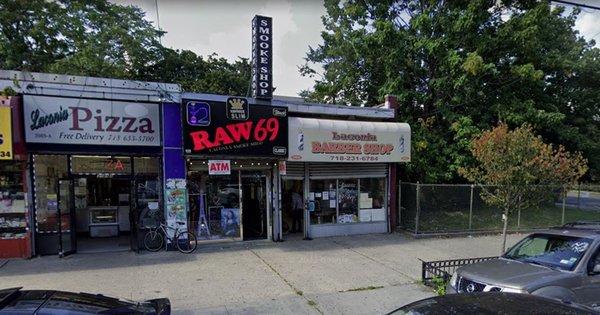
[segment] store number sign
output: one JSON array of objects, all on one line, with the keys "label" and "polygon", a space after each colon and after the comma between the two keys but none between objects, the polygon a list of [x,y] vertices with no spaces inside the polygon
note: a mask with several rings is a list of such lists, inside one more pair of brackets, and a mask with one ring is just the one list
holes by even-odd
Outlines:
[{"label": "store number sign", "polygon": [[12,149],[12,129],[11,108],[7,106],[2,106],[0,109],[0,160],[10,160],[13,158]]}]

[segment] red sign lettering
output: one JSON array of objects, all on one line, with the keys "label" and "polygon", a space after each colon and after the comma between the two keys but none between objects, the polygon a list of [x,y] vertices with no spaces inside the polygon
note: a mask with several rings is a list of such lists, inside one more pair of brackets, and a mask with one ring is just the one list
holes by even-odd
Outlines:
[{"label": "red sign lettering", "polygon": [[276,139],[279,133],[279,121],[275,116],[267,119],[263,118],[259,119],[256,123],[252,121],[243,122],[226,125],[223,127],[217,127],[213,135],[203,130],[192,132],[189,135],[193,142],[195,152],[227,145],[244,142],[253,141],[262,142],[267,140],[272,142]]}]

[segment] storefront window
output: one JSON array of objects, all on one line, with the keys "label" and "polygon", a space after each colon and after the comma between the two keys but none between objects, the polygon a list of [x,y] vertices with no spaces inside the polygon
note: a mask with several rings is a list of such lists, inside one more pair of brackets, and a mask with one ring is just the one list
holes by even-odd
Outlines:
[{"label": "storefront window", "polygon": [[67,156],[49,155],[34,155],[34,185],[36,212],[36,231],[40,233],[50,233],[58,231],[58,206],[57,202],[58,198],[58,180],[62,178],[66,178],[68,174],[67,165]]},{"label": "storefront window", "polygon": [[338,181],[339,186],[338,191],[339,197],[338,195],[339,212],[338,223],[347,223],[358,222],[358,180],[354,179],[342,179]]},{"label": "storefront window", "polygon": [[386,221],[385,196],[385,178],[368,178],[366,179],[360,179],[360,190],[359,203],[360,207],[359,214],[359,218],[360,222],[382,221]]},{"label": "storefront window", "polygon": [[308,210],[310,214],[310,220],[311,224],[317,224],[336,223],[337,219],[337,194],[336,179],[328,179],[326,180],[310,180],[310,190],[308,198]]},{"label": "storefront window", "polygon": [[0,161],[0,239],[7,239],[22,238],[26,236],[26,229],[27,225],[26,218],[26,211],[27,211],[23,186],[23,171],[25,164],[20,162],[8,161]]},{"label": "storefront window", "polygon": [[134,174],[137,176],[147,174],[147,175],[158,176],[160,167],[160,162],[159,158],[151,157],[134,157]]},{"label": "storefront window", "polygon": [[195,230],[199,240],[206,239],[241,238],[241,222],[239,184],[238,171],[232,171],[230,175],[208,176],[208,174],[203,172],[192,172],[188,173],[190,190],[189,195],[190,214],[191,228]]},{"label": "storefront window", "polygon": [[74,174],[120,174],[129,175],[131,172],[131,161],[129,157],[92,156],[75,156],[77,155],[71,157],[71,172]]},{"label": "storefront window", "polygon": [[139,213],[139,222],[140,226],[154,226],[163,221],[164,213],[160,208],[161,183],[159,171],[160,163],[160,159],[155,157],[134,157],[134,171],[135,203]]}]

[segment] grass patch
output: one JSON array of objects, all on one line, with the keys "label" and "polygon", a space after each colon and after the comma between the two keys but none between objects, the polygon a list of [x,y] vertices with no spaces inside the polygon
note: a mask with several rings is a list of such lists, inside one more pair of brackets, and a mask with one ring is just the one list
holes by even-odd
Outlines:
[{"label": "grass patch", "polygon": [[343,292],[349,292],[364,291],[380,289],[384,287],[385,286],[366,286],[368,287],[363,287],[351,289],[347,290],[339,291],[340,293]]},{"label": "grass patch", "polygon": [[311,300],[308,300],[308,304],[311,306],[315,307],[317,304],[317,303]]},{"label": "grass patch", "polygon": [[296,289],[294,289],[295,293],[300,296],[303,296],[303,291]]},{"label": "grass patch", "polygon": [[[422,211],[419,220],[419,232],[438,232],[469,231],[469,209],[452,209],[455,211]],[[521,210],[520,221],[519,218],[519,213],[515,211],[509,215],[508,230],[538,229],[561,225],[562,215],[562,207],[549,205],[545,207],[525,209]],[[502,230],[502,210],[489,207],[483,207],[478,209],[473,209],[472,226],[472,230]],[[571,208],[565,208],[565,223],[575,221],[597,220],[600,219],[600,214],[597,212]]]}]

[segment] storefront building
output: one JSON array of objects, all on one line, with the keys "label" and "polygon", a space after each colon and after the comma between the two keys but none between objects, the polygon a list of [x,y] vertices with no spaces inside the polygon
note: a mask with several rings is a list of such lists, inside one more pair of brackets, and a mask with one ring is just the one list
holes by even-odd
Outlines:
[{"label": "storefront building", "polygon": [[31,256],[31,236],[29,220],[30,214],[28,207],[27,192],[27,156],[25,151],[19,118],[22,98],[17,96],[0,97],[0,226],[0,258],[26,258]]},{"label": "storefront building", "polygon": [[278,162],[286,160],[288,148],[287,107],[260,104],[246,98],[184,93],[182,97],[183,125],[183,144],[186,163],[190,228],[196,233],[199,241],[269,239],[273,238],[273,214],[279,204],[272,197],[278,195]]},{"label": "storefront building", "polygon": [[14,79],[20,82],[19,96],[3,101],[0,110],[2,124],[0,150],[0,245],[2,257],[28,257],[32,255],[67,255],[71,253],[140,249],[145,231],[160,222],[194,231],[200,242],[256,240],[261,239],[277,241],[295,237],[307,239],[326,236],[389,232],[394,225],[396,164],[410,161],[410,129],[407,124],[397,123],[393,108],[366,108],[307,103],[297,98],[276,97],[272,100],[194,93],[181,93],[178,85],[7,71],[0,71],[0,87],[13,86]]},{"label": "storefront building", "polygon": [[[27,255],[42,255],[57,254],[62,256],[77,252],[95,252],[138,249],[146,226],[153,225],[164,218],[163,205],[163,152],[163,140],[170,138],[163,133],[163,118],[179,107],[179,87],[174,85],[95,78],[0,71],[0,84],[12,86],[13,79],[20,83],[22,104],[17,105],[21,112],[15,116],[23,133],[23,141],[22,167],[18,168],[14,162],[10,168],[3,165],[3,170],[10,170],[12,175],[3,177],[2,184],[9,178],[8,185],[14,185],[17,169],[23,172],[23,197],[11,198],[13,207],[21,203],[25,204],[28,244]],[[164,102],[165,98],[174,98],[175,102]]]},{"label": "storefront building", "polygon": [[[303,188],[301,192],[305,203],[304,222],[305,236],[310,238],[328,236],[389,232],[393,223],[390,214],[397,210],[391,207],[390,200],[395,197],[393,174],[395,172],[394,163],[410,161],[410,128],[407,124],[391,122],[342,120],[319,118],[290,117],[289,126],[289,135],[290,151],[286,169],[290,170],[283,177],[284,195],[288,194],[287,186],[297,190],[300,184]],[[301,193],[296,190],[291,193]]]},{"label": "storefront building", "polygon": [[268,102],[250,98],[194,93],[183,93],[181,110],[183,130],[183,149],[186,161],[186,178],[188,202],[187,217],[191,229],[195,231],[199,241],[270,239],[276,241],[294,237],[307,239],[326,236],[389,232],[394,224],[392,214],[398,210],[394,207],[396,163],[410,161],[410,128],[407,124],[395,123],[394,109],[376,108],[354,108],[324,104],[307,104],[295,98],[277,98]]}]

